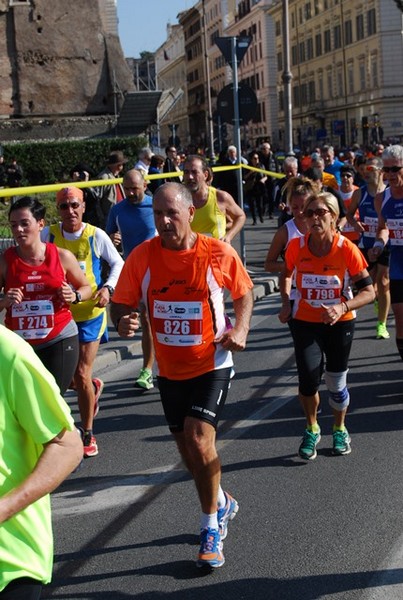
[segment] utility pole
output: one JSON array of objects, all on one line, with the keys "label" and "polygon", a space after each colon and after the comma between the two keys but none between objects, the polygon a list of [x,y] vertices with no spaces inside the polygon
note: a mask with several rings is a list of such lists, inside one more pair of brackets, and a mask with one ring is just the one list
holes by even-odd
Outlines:
[{"label": "utility pole", "polygon": [[205,59],[204,63],[205,65],[207,106],[208,106],[206,114],[206,129],[209,145],[209,155],[210,163],[214,164],[215,160],[214,145],[214,133],[212,112],[211,89],[210,72],[207,47],[207,30],[206,23],[205,0],[202,0],[202,19],[203,35],[204,55]]},{"label": "utility pole", "polygon": [[291,84],[293,76],[290,70],[290,56],[289,33],[289,0],[283,0],[283,44],[284,70],[282,76],[282,80],[284,84],[284,104],[285,126],[285,151],[286,155],[294,155],[293,144],[292,115],[292,105]]}]

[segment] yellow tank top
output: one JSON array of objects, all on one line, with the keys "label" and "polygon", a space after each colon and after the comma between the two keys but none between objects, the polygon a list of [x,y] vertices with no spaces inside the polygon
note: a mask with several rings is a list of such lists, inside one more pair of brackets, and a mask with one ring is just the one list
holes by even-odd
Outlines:
[{"label": "yellow tank top", "polygon": [[[67,240],[62,233],[60,224],[54,224],[50,226],[50,241],[56,244],[58,247],[70,250],[75,256],[81,268],[84,272],[90,284],[93,294],[101,285],[101,259],[96,249],[95,240],[95,227],[87,223],[79,239],[73,240]],[[70,307],[74,320],[80,322],[96,318],[105,311],[105,308],[96,307],[97,300],[90,299],[77,304],[71,304]]]},{"label": "yellow tank top", "polygon": [[191,226],[193,231],[218,239],[224,238],[226,231],[226,220],[225,215],[218,206],[217,199],[217,189],[213,187],[208,187],[208,194],[206,204],[202,207],[196,209]]}]

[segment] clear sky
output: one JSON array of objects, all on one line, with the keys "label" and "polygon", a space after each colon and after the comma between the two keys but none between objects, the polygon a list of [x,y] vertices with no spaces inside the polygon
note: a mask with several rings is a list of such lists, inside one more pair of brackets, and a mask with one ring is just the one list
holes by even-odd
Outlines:
[{"label": "clear sky", "polygon": [[153,52],[166,40],[166,27],[168,22],[173,25],[178,23],[176,17],[178,13],[188,9],[196,4],[196,0],[117,0],[117,4],[119,24],[118,26],[121,43],[125,57],[131,57],[138,58],[143,50]]}]

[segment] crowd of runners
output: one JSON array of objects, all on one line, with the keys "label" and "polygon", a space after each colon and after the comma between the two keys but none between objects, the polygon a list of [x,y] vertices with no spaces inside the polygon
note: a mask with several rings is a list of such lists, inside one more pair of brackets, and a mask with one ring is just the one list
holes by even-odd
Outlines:
[{"label": "crowd of runners", "polygon": [[[223,543],[230,521],[238,511],[238,502],[222,487],[220,461],[216,448],[216,430],[234,372],[232,354],[245,348],[253,307],[252,282],[231,242],[251,215],[252,224],[277,217],[280,225],[267,252],[265,270],[280,274],[281,307],[279,320],[288,326],[293,340],[298,374],[298,394],[307,422],[297,454],[304,460],[314,460],[321,433],[318,417],[320,403],[319,388],[323,376],[333,414],[333,454],[343,456],[351,453],[351,438],[345,424],[350,399],[347,374],[357,309],[373,301],[378,315],[373,335],[381,341],[389,338],[388,313],[393,308],[397,349],[403,360],[403,146],[378,146],[366,152],[349,150],[338,156],[330,145],[299,156],[288,156],[280,166],[267,141],[241,161],[231,146],[225,164],[242,168],[246,212],[240,207],[233,169],[216,173],[201,154],[177,157],[176,147],[167,147],[165,157],[143,149],[136,164],[130,165],[122,152],[112,152],[101,175],[107,185],[81,190],[72,181],[55,195],[59,223],[46,227],[44,206],[35,197],[20,197],[9,206],[9,221],[15,244],[0,256],[0,310],[5,310],[5,325],[25,340],[54,377],[62,395],[69,388],[77,391],[83,457],[95,457],[99,451],[93,425],[105,383],[92,372],[99,344],[108,341],[107,310],[120,337],[131,338],[141,327],[144,364],[134,383],[141,390],[153,389],[156,376],[164,413],[180,454],[195,483],[201,509],[198,566],[215,568],[224,565]],[[32,571],[19,551],[18,560],[23,579],[46,581],[42,570]],[[225,289],[230,292],[235,317],[231,323],[225,309]],[[38,409],[32,409],[32,436],[40,426],[40,398]],[[23,511],[7,517],[12,530]],[[38,440],[45,444],[59,431],[51,431]],[[90,175],[81,164],[75,171],[89,180]],[[28,537],[35,525],[28,520],[24,526]],[[150,191],[149,171],[155,176]],[[20,425],[30,431],[31,424],[24,422]],[[57,422],[71,424],[64,416]],[[19,474],[23,486],[27,474]]]}]

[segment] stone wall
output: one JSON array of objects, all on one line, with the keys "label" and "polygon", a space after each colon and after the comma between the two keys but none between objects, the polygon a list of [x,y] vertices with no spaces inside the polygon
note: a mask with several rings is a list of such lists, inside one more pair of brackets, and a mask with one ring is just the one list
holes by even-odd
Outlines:
[{"label": "stone wall", "polygon": [[83,139],[92,137],[107,136],[114,136],[116,133],[116,118],[112,115],[98,115],[100,116],[82,117],[52,117],[42,118],[0,119],[0,146],[2,142],[18,142],[55,141],[63,139]]},{"label": "stone wall", "polygon": [[[116,92],[133,91],[133,80],[124,58],[118,37],[105,33],[102,23],[99,0],[87,0],[83,2],[76,0],[37,0],[10,6],[9,0],[0,0],[0,117],[51,117],[57,115],[91,115],[114,114]],[[121,96],[116,95],[118,105]]]}]

